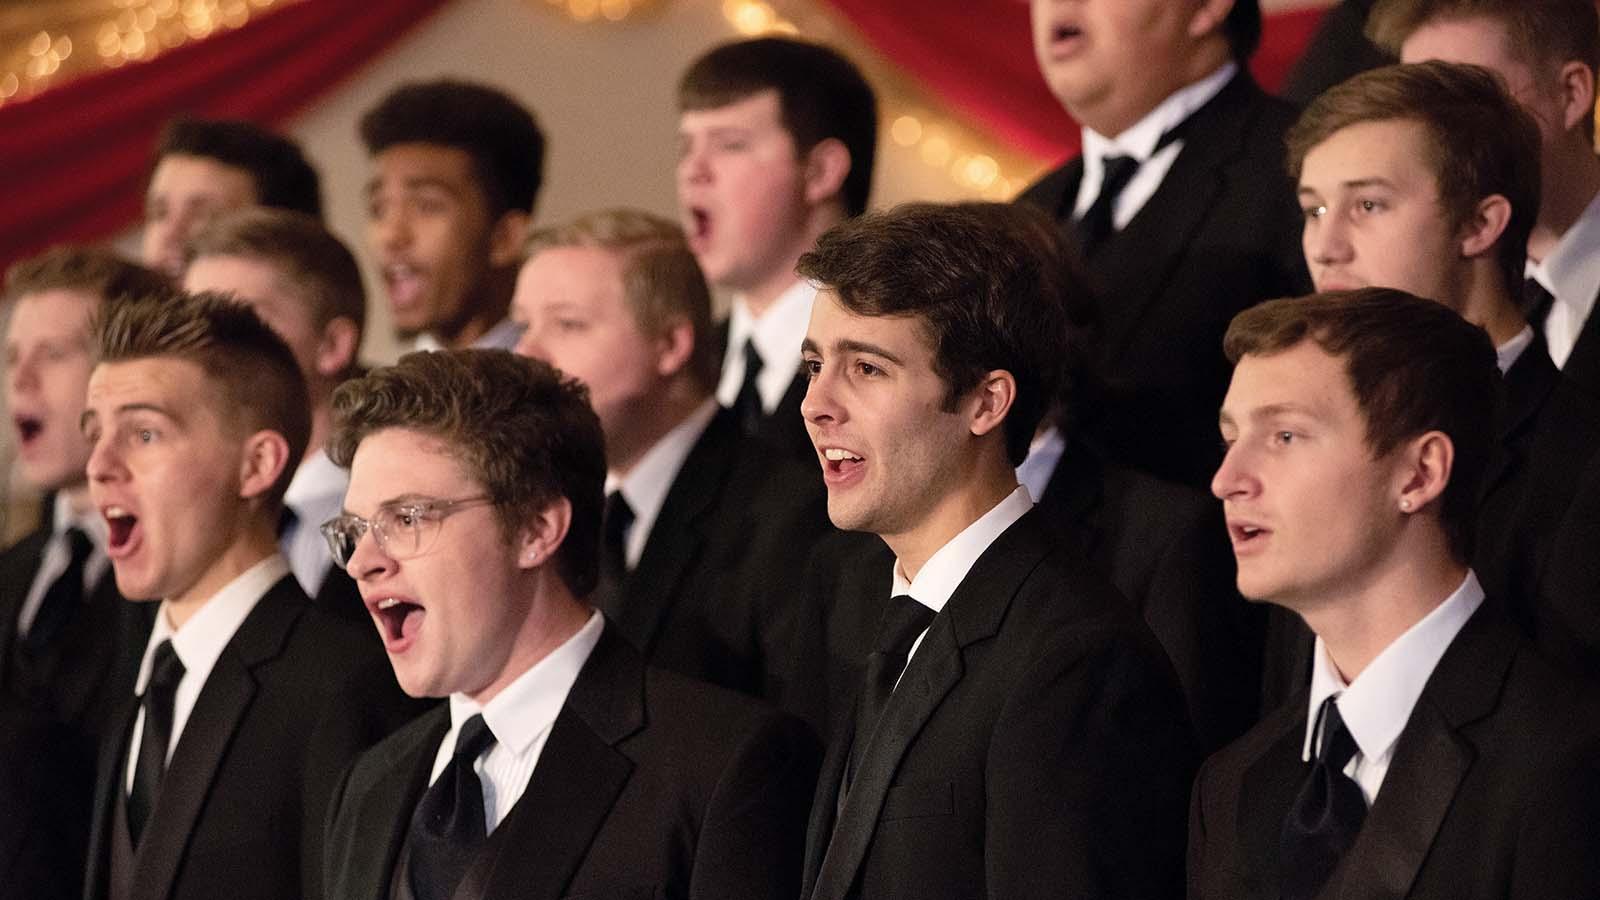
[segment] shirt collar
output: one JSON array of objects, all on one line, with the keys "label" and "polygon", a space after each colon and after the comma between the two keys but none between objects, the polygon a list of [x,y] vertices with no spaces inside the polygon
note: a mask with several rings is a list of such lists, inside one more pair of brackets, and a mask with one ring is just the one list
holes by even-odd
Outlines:
[{"label": "shirt collar", "polygon": [[[498,349],[513,350],[524,329],[523,325],[508,317],[501,320],[487,330],[470,344],[470,348],[483,349]],[[419,333],[413,341],[411,349],[415,351],[437,351],[445,349],[445,345],[437,336],[430,332]]]},{"label": "shirt collar", "polygon": [[566,702],[568,694],[602,634],[605,617],[595,610],[584,625],[571,637],[515,679],[486,704],[481,705],[462,694],[451,694],[449,700],[451,730],[445,737],[445,746],[453,746],[455,733],[468,718],[480,713],[498,743],[515,754],[525,753],[538,736],[550,727]]},{"label": "shirt collar", "polygon": [[1362,671],[1353,683],[1346,684],[1330,660],[1323,640],[1318,636],[1314,646],[1313,670],[1302,759],[1313,759],[1317,710],[1328,696],[1337,695],[1339,713],[1365,759],[1382,758],[1396,741],[1439,661],[1464,624],[1482,604],[1485,594],[1474,572],[1469,571],[1463,582],[1448,598],[1389,645]]},{"label": "shirt collar", "polygon": [[1015,467],[1019,483],[1026,487],[1031,497],[1042,497],[1065,451],[1065,437],[1057,426],[1050,426],[1032,438],[1027,456],[1021,464]]},{"label": "shirt collar", "polygon": [[172,628],[166,601],[162,602],[143,656],[136,683],[136,694],[142,694],[148,682],[155,648],[164,640],[171,638],[173,649],[184,666],[185,678],[194,676],[203,684],[216,661],[239,627],[265,593],[289,572],[288,564],[280,554],[274,553],[240,574],[211,597],[176,631]]},{"label": "shirt collar", "polygon": [[1130,156],[1142,163],[1154,155],[1163,135],[1180,124],[1219,93],[1238,71],[1237,62],[1229,61],[1213,73],[1172,93],[1136,123],[1114,137],[1104,136],[1087,127],[1082,128],[1084,159],[1097,162],[1107,156]]},{"label": "shirt collar", "polygon": [[802,278],[785,290],[758,319],[751,313],[743,297],[735,296],[729,318],[729,334],[722,375],[718,384],[717,399],[724,407],[733,405],[743,384],[744,372],[744,346],[747,340],[753,340],[764,366],[756,380],[764,407],[769,410],[775,408],[798,371],[801,350],[817,290],[816,285]]},{"label": "shirt collar", "polygon": [[647,533],[687,457],[719,408],[714,398],[707,398],[691,413],[658,440],[641,458],[625,478],[608,472],[605,483],[606,494],[620,489],[634,516],[633,527]]},{"label": "shirt collar", "polygon": [[1579,322],[1588,315],[1600,290],[1600,239],[1600,194],[1596,194],[1576,222],[1563,234],[1549,254],[1541,262],[1527,261],[1526,276],[1534,278],[1549,291],[1558,303],[1571,307],[1579,314]]},{"label": "shirt collar", "polygon": [[99,515],[93,510],[83,514],[75,513],[64,491],[59,491],[54,494],[52,513],[52,535],[57,536],[64,534],[69,528],[79,528],[89,536],[96,551],[103,555],[108,538],[108,528],[103,517]]},{"label": "shirt collar", "polygon": [[1504,376],[1522,354],[1533,343],[1534,333],[1531,325],[1525,325],[1523,329],[1514,337],[1496,348],[1497,362],[1500,373]]},{"label": "shirt collar", "polygon": [[999,536],[1033,507],[1033,500],[1025,486],[1019,485],[1015,490],[935,552],[922,567],[914,580],[907,582],[898,559],[894,563],[892,595],[908,595],[937,614],[942,610],[975,563]]},{"label": "shirt collar", "polygon": [[[337,513],[342,503],[349,479],[348,471],[336,465],[321,447],[309,453],[297,469],[284,495],[284,503],[293,509],[299,518],[313,528]],[[307,511],[315,514],[307,517]]]}]

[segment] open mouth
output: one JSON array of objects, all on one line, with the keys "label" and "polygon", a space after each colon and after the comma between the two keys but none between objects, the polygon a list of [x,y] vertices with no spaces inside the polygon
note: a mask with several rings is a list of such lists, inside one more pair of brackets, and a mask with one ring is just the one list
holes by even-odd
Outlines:
[{"label": "open mouth", "polygon": [[830,482],[840,481],[854,477],[864,466],[864,458],[850,450],[836,447],[827,447],[820,450],[826,480]]},{"label": "open mouth", "polygon": [[1228,528],[1233,545],[1236,551],[1244,550],[1261,542],[1270,532],[1266,529],[1248,523],[1229,523]]},{"label": "open mouth", "polygon": [[391,263],[383,267],[383,277],[392,306],[398,309],[405,309],[416,305],[421,295],[423,282],[420,273],[415,267],[405,263]]},{"label": "open mouth", "polygon": [[44,429],[44,422],[42,418],[26,414],[19,414],[14,417],[14,425],[20,446],[25,447],[33,443],[42,433]]},{"label": "open mouth", "polygon": [[1057,57],[1069,54],[1080,44],[1083,37],[1083,32],[1081,28],[1070,24],[1061,23],[1053,26],[1050,31],[1048,48],[1052,57]]},{"label": "open mouth", "polygon": [[391,652],[401,652],[413,642],[426,615],[426,609],[419,604],[393,597],[387,597],[369,605],[387,649]]},{"label": "open mouth", "polygon": [[102,512],[108,528],[107,550],[109,556],[116,557],[123,555],[133,547],[138,533],[138,518],[125,508],[118,506],[107,506]]},{"label": "open mouth", "polygon": [[710,239],[712,230],[712,218],[708,210],[703,207],[692,206],[688,208],[687,235],[692,246],[702,246]]}]

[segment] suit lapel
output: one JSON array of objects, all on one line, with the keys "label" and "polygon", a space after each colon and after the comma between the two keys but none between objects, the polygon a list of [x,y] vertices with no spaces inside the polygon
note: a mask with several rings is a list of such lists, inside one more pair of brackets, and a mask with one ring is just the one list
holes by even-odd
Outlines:
[{"label": "suit lapel", "polygon": [[1081,442],[1069,441],[1038,502],[1040,511],[1047,514],[1053,526],[1064,532],[1084,558],[1093,558],[1104,538],[1099,519],[1104,493],[1104,465],[1096,453]]},{"label": "suit lapel", "polygon": [[1355,843],[1333,876],[1325,897],[1406,897],[1476,755],[1462,728],[1489,715],[1497,703],[1516,648],[1516,637],[1486,602],[1456,637],[1431,676],[1397,742],[1388,774]]},{"label": "suit lapel", "polygon": [[25,537],[3,554],[4,565],[0,569],[0,688],[8,687],[10,679],[11,658],[17,633],[17,620],[34,578],[42,562],[43,551],[51,533],[47,529],[39,529]]},{"label": "suit lapel", "polygon": [[399,787],[384,779],[363,796],[354,800],[358,805],[347,819],[363,827],[364,833],[351,843],[353,855],[341,876],[344,884],[370,886],[371,892],[353,900],[386,900],[414,810],[426,788],[440,743],[449,728],[449,705],[440,703],[414,726],[416,739],[392,746],[382,765],[383,769],[403,779]]},{"label": "suit lapel", "polygon": [[125,774],[124,765],[128,751],[131,732],[138,706],[137,700],[129,693],[108,721],[106,732],[100,743],[91,827],[89,834],[85,896],[91,898],[104,898],[109,890],[110,857],[113,823],[116,819],[114,805],[124,799],[120,776]]},{"label": "suit lapel", "polygon": [[1026,514],[997,538],[972,567],[932,625],[909,663],[871,735],[855,737],[867,740],[853,784],[841,809],[823,858],[811,897],[815,900],[845,897],[854,882],[873,835],[886,794],[909,747],[965,671],[963,648],[994,635],[1019,586],[1047,553],[1051,538],[1036,510]]},{"label": "suit lapel", "polygon": [[1491,498],[1505,481],[1525,464],[1530,442],[1530,432],[1538,421],[1537,415],[1560,379],[1560,373],[1551,362],[1544,339],[1536,334],[1533,342],[1523,352],[1504,375],[1504,402],[1500,436],[1501,451],[1492,463],[1481,496]]},{"label": "suit lapel", "polygon": [[1596,300],[1580,332],[1562,371],[1565,377],[1583,386],[1592,393],[1600,393],[1600,315],[1595,311],[1600,309],[1600,298]]},{"label": "suit lapel", "polygon": [[305,606],[289,599],[300,591],[288,575],[261,598],[220,655],[201,690],[172,755],[138,850],[133,897],[168,897],[198,819],[235,732],[250,706],[259,683],[252,669],[278,655]]},{"label": "suit lapel", "polygon": [[[1106,241],[1089,262],[1089,268],[1103,293],[1100,303],[1104,353],[1115,357],[1132,337],[1147,308],[1159,298],[1192,241],[1231,183],[1248,176],[1230,170],[1230,164],[1245,156],[1245,136],[1252,96],[1260,90],[1246,72],[1241,71],[1213,98],[1179,127],[1184,129],[1184,146],[1155,193],[1126,226]],[[1151,265],[1152,260],[1165,260],[1165,265]]]},{"label": "suit lapel", "polygon": [[616,611],[616,627],[648,656],[651,652],[664,621],[681,597],[680,583],[708,541],[707,518],[734,467],[738,439],[737,424],[730,410],[719,409],[687,456],[676,475],[652,527],[636,567],[629,574],[623,587],[623,600]]},{"label": "suit lapel", "polygon": [[1275,895],[1281,880],[1279,869],[1279,843],[1284,819],[1306,774],[1307,766],[1302,760],[1307,694],[1303,687],[1275,716],[1275,726],[1263,752],[1244,770],[1237,821],[1233,826],[1238,836],[1239,858],[1248,867],[1239,874],[1257,879],[1263,894]]},{"label": "suit lapel", "polygon": [[608,624],[557,717],[523,796],[503,824],[504,834],[497,833],[499,850],[486,871],[476,866],[456,894],[457,899],[517,896],[526,900],[555,900],[565,895],[592,842],[631,775],[633,764],[615,745],[645,726],[643,659]]}]

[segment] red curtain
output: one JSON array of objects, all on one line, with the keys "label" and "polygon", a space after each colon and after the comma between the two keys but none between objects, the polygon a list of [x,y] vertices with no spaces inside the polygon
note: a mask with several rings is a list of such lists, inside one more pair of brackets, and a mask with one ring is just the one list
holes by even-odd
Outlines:
[{"label": "red curtain", "polygon": [[0,268],[57,242],[103,238],[137,220],[150,152],[161,125],[177,114],[241,118],[275,124],[305,106],[370,59],[448,0],[308,0],[265,13],[242,28],[180,46],[149,61],[86,76],[21,102],[0,107]]},{"label": "red curtain", "polygon": [[[986,2],[921,2],[908,14],[906,4],[869,0],[824,0],[850,22],[863,38],[885,57],[931,90],[933,94],[1004,142],[1041,160],[1055,162],[1077,152],[1079,133],[1046,86],[1033,55],[1028,4],[1011,0],[990,0]],[[1266,88],[1275,90],[1304,49],[1324,10],[1313,8],[1266,15],[1262,46],[1252,61],[1252,71]]]}]

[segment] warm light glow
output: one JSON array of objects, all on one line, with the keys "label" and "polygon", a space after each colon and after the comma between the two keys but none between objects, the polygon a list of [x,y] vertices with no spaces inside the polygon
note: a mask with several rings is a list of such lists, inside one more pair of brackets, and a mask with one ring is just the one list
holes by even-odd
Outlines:
[{"label": "warm light glow", "polygon": [[921,158],[931,166],[942,167],[949,163],[952,153],[952,149],[948,140],[942,136],[936,135],[928,138],[921,146]]},{"label": "warm light glow", "polygon": [[598,0],[568,0],[568,12],[575,19],[581,22],[591,20],[598,14],[599,8]]},{"label": "warm light glow", "polygon": [[30,56],[35,57],[42,57],[51,47],[52,42],[51,37],[48,32],[41,31],[30,41],[28,49]]},{"label": "warm light glow", "polygon": [[892,139],[899,145],[909,147],[914,145],[922,138],[923,128],[921,122],[915,117],[911,115],[902,115],[893,121],[890,131]]},{"label": "warm light glow", "polygon": [[601,13],[607,20],[615,22],[621,21],[627,17],[632,10],[631,0],[601,0]]}]

